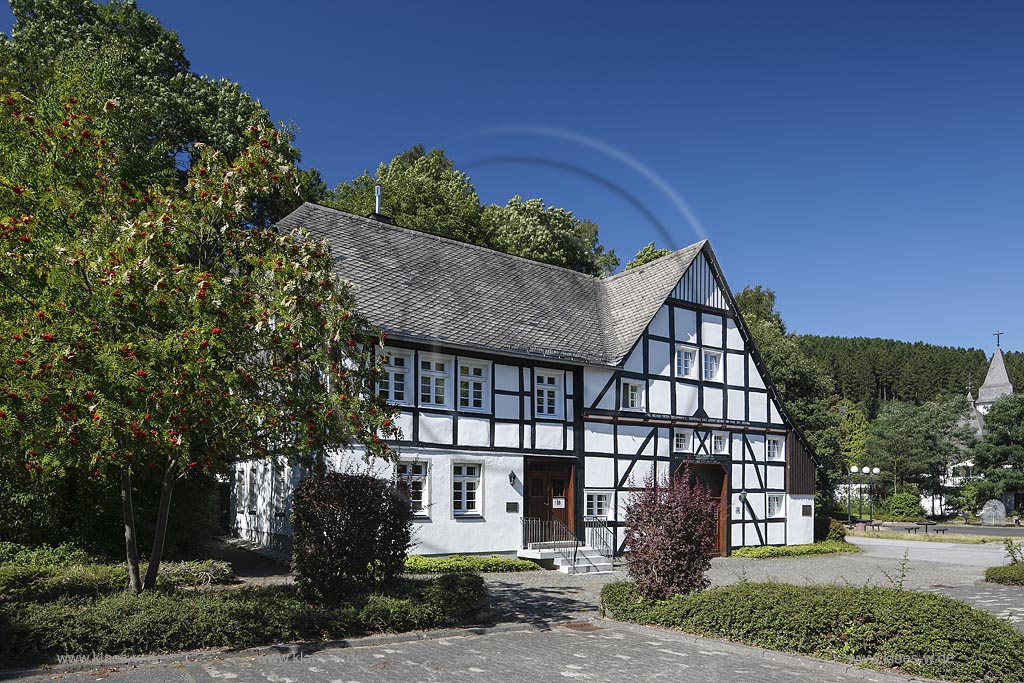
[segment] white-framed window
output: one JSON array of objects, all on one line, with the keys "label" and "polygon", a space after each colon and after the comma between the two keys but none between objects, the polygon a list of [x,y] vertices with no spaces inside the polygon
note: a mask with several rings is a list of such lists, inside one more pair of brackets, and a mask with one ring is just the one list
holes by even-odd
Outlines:
[{"label": "white-framed window", "polygon": [[642,388],[640,383],[635,381],[622,381],[621,386],[621,408],[629,410],[639,410],[642,406]]},{"label": "white-framed window", "polygon": [[452,508],[454,516],[469,515],[480,515],[482,507],[480,501],[482,469],[480,465],[475,464],[460,463],[452,465]]},{"label": "white-framed window", "polygon": [[782,494],[767,494],[767,517],[769,518],[781,516],[783,511],[784,495]]},{"label": "white-framed window", "polygon": [[246,499],[246,511],[248,512],[255,509],[257,504],[257,475],[255,463],[250,462],[248,472],[248,483]]},{"label": "white-framed window", "polygon": [[448,395],[450,368],[450,360],[438,357],[421,355],[419,362],[419,405],[424,406],[429,406],[445,408],[449,406]]},{"label": "white-framed window", "polygon": [[561,417],[562,407],[561,378],[560,374],[546,373],[538,370],[535,374],[535,412],[537,416],[552,417],[556,418]]},{"label": "white-framed window", "polygon": [[471,362],[463,360],[459,362],[458,403],[460,410],[485,412],[489,410],[490,396],[490,365],[486,363]]},{"label": "white-framed window", "polygon": [[288,500],[291,469],[286,460],[282,458],[281,462],[274,469],[274,492],[276,512],[284,512],[287,507]]},{"label": "white-framed window", "polygon": [[723,434],[714,434],[712,437],[712,452],[715,454],[724,454],[728,452],[728,446],[727,435]]},{"label": "white-framed window", "polygon": [[781,439],[773,438],[768,438],[766,441],[766,456],[768,460],[778,460],[782,459],[783,452],[782,441]]},{"label": "white-framed window", "polygon": [[428,476],[429,470],[427,462],[411,461],[409,462],[400,462],[397,466],[397,474],[400,484],[410,499],[412,510],[415,515],[425,516],[427,512],[427,505],[429,501]]},{"label": "white-framed window", "polygon": [[585,515],[589,516],[608,517],[611,506],[611,492],[586,491],[586,496]]},{"label": "white-framed window", "polygon": [[408,389],[408,376],[411,366],[411,354],[392,350],[387,350],[387,361],[380,379],[377,383],[377,394],[390,403],[399,404],[409,404]]},{"label": "white-framed window", "polygon": [[675,354],[676,374],[677,377],[696,377],[697,355],[697,350],[693,348],[680,346],[676,348]]},{"label": "white-framed window", "polygon": [[687,453],[692,451],[691,442],[692,434],[690,430],[682,429],[675,429],[673,432],[673,440],[672,444],[673,448],[673,452],[680,453]]},{"label": "white-framed window", "polygon": [[713,381],[720,381],[721,371],[722,354],[719,352],[703,350],[703,376],[704,380]]}]

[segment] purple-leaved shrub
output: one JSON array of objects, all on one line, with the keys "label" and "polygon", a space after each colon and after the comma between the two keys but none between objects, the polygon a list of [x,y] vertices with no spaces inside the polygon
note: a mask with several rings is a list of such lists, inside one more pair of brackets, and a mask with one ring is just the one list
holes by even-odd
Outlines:
[{"label": "purple-leaved shrub", "polygon": [[687,594],[705,589],[709,584],[706,573],[710,566],[710,552],[713,544],[716,522],[716,506],[706,487],[697,482],[691,482],[688,471],[682,470],[673,477],[664,477],[658,482],[651,475],[645,479],[643,488],[634,492],[627,510],[626,559],[627,569],[638,594],[649,599],[665,599],[677,593]]}]

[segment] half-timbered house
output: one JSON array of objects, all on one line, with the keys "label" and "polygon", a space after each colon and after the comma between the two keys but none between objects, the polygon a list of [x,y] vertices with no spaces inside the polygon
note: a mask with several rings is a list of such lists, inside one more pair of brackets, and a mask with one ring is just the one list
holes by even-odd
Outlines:
[{"label": "half-timbered house", "polygon": [[[726,554],[735,547],[812,542],[815,468],[812,452],[788,416],[771,383],[709,243],[705,240],[641,266],[604,279],[393,225],[380,217],[366,218],[307,203],[280,222],[283,230],[301,227],[330,243],[338,274],[351,283],[359,310],[387,334],[387,370],[376,389],[400,409],[401,440],[394,444],[401,457],[395,475],[404,481],[416,507],[415,552],[427,554],[509,551],[567,536],[593,543],[598,536],[615,552],[623,551],[625,513],[632,488],[685,467],[709,487],[719,504],[716,552]],[[241,534],[270,545],[287,539],[287,492],[296,475],[257,461],[237,466],[234,523]],[[337,454],[337,466],[361,454]]]}]

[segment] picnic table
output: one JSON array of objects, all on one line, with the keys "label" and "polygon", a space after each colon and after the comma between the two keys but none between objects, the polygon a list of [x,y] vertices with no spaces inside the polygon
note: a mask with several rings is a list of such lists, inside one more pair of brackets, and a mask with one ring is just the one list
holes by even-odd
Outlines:
[{"label": "picnic table", "polygon": [[[924,529],[925,534],[927,534],[929,527],[935,526],[939,523],[930,521],[924,521],[920,522],[916,522],[916,525]],[[936,529],[936,532],[944,532],[946,529]]]},{"label": "picnic table", "polygon": [[865,522],[865,526],[874,530],[875,531],[881,531],[882,522],[878,522],[871,520],[872,521]]}]

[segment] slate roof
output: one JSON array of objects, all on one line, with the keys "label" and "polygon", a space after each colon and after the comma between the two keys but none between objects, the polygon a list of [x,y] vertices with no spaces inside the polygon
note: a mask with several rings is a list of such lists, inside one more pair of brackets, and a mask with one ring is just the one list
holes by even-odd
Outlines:
[{"label": "slate roof", "polygon": [[1005,395],[1013,393],[1013,388],[1008,377],[1001,349],[997,346],[990,363],[986,378],[978,393],[978,403],[988,404]]},{"label": "slate roof", "polygon": [[706,242],[699,242],[640,267],[603,279],[305,202],[277,225],[284,230],[303,228],[330,245],[338,275],[351,283],[358,308],[373,324],[394,337],[428,340],[445,345],[613,366],[622,361]]}]

